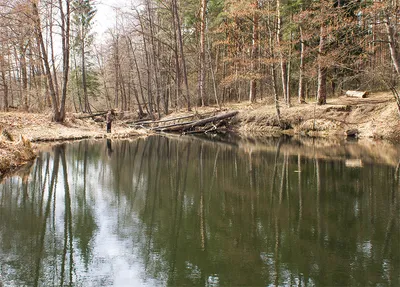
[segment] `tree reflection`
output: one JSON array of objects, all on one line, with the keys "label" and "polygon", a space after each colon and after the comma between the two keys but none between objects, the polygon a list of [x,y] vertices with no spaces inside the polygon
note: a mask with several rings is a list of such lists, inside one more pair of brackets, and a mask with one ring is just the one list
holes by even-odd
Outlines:
[{"label": "tree reflection", "polygon": [[[14,272],[8,272],[2,277],[6,284],[12,282],[18,284],[34,286],[73,286],[75,281],[74,276],[75,257],[74,242],[79,241],[78,247],[84,255],[88,255],[91,249],[89,242],[96,228],[94,218],[85,201],[85,192],[80,192],[79,188],[71,191],[70,186],[69,167],[66,157],[66,145],[58,145],[53,147],[51,152],[43,153],[36,161],[28,180],[20,180],[16,178],[9,179],[6,183],[2,184],[0,189],[1,201],[0,211],[2,220],[0,234],[2,239],[0,249],[7,254],[1,268]],[[73,201],[77,202],[77,207],[74,212]],[[6,259],[14,257],[19,258],[15,260]],[[24,197],[20,200],[20,193]],[[73,231],[74,222],[76,227]]]},{"label": "tree reflection", "polygon": [[[298,146],[294,156],[289,153],[289,143],[283,139],[270,139],[264,149],[242,149],[230,142],[202,141],[189,137],[174,138],[156,136],[143,139],[113,142],[111,158],[107,153],[107,142],[94,143],[85,141],[67,146],[55,146],[51,152],[43,153],[29,171],[31,176],[11,179],[0,185],[0,260],[5,262],[1,270],[18,270],[2,278],[10,282],[40,286],[94,284],[113,285],[117,274],[100,270],[102,264],[109,269],[117,262],[122,261],[127,271],[140,273],[137,278],[144,278],[146,284],[177,286],[198,285],[306,286],[399,285],[400,253],[397,246],[400,239],[399,222],[399,182],[397,166],[370,165],[354,168],[346,167],[344,161],[333,161],[313,156],[305,156],[313,151],[301,153]],[[117,259],[104,256],[104,241],[111,241],[109,248],[115,252]],[[18,260],[9,260],[8,256],[16,256]]]},{"label": "tree reflection", "polygon": [[[146,195],[146,211],[139,214],[146,230],[146,272],[156,278],[161,276],[164,264],[168,264],[167,285],[207,284],[208,277],[218,281],[221,285],[237,284],[254,285],[272,284],[276,285],[297,284],[350,285],[356,282],[376,282],[373,278],[363,279],[357,275],[364,267],[347,263],[350,258],[360,258],[356,246],[372,240],[371,234],[357,228],[349,235],[348,223],[358,221],[359,226],[370,226],[370,222],[353,213],[358,201],[366,206],[370,205],[369,199],[365,197],[360,184],[362,180],[370,180],[364,173],[369,173],[369,167],[362,170],[344,170],[344,162],[331,163],[318,159],[293,157],[279,152],[282,141],[275,142],[277,149],[272,153],[242,153],[231,146],[203,141],[192,148],[192,140],[174,140],[158,137],[148,140],[154,144],[153,152],[145,153],[148,177],[153,182],[143,190]],[[179,188],[187,177],[186,189]],[[344,270],[352,272],[353,276],[344,276]],[[375,194],[382,203],[384,194]],[[392,223],[398,228],[398,216]],[[380,221],[385,220],[385,215],[379,214]],[[148,204],[154,204],[157,208],[151,209]],[[264,166],[265,162],[274,163]],[[374,244],[383,244],[381,240]],[[336,210],[336,216],[331,214]]]},{"label": "tree reflection", "polygon": [[40,217],[42,223],[42,227],[38,235],[40,236],[38,250],[38,254],[36,257],[36,268],[34,286],[38,286],[41,272],[41,267],[44,254],[45,244],[45,239],[47,228],[47,221],[50,215],[51,207],[52,197],[55,192],[55,187],[57,179],[59,166],[60,157],[60,153],[61,147],[57,146],[54,150],[54,154],[53,169],[51,176],[50,183],[48,190],[48,195],[45,207],[44,215]]}]

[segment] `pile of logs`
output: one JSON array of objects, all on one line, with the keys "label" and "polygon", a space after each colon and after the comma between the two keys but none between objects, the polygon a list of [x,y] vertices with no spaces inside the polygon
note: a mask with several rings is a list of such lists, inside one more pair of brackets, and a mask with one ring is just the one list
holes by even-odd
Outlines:
[{"label": "pile of logs", "polygon": [[146,128],[158,132],[166,132],[187,134],[198,133],[202,133],[217,132],[223,129],[226,125],[226,120],[231,118],[238,114],[238,111],[233,111],[231,112],[223,113],[206,117],[203,117],[210,114],[197,115],[197,114],[164,120],[154,121],[140,121],[134,122],[132,126],[135,128]]}]

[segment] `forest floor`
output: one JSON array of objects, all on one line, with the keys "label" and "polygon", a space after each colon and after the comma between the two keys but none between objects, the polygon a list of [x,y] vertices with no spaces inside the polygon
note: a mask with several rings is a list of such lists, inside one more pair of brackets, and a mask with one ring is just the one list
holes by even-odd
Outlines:
[{"label": "forest floor", "polygon": [[[238,110],[239,114],[230,122],[235,131],[241,135],[279,136],[283,133],[291,135],[306,135],[314,137],[342,138],[346,137],[346,131],[352,130],[356,133],[358,138],[377,139],[383,139],[400,142],[400,119],[395,101],[391,93],[372,93],[365,98],[340,97],[327,100],[327,105],[319,106],[312,103],[304,104],[293,103],[291,107],[281,106],[281,117],[286,129],[282,131],[278,126],[274,104],[262,100],[256,103],[243,102],[226,105],[221,110],[226,111]],[[52,123],[50,114],[36,114],[13,111],[11,112],[0,112],[0,177],[5,173],[33,159],[39,145],[45,142],[63,141],[90,138],[125,138],[149,134],[149,130],[142,130],[133,129],[126,123],[133,120],[133,115],[125,114],[114,121],[111,135],[106,133],[104,119],[98,116],[96,121],[91,118],[79,118],[84,115],[68,114],[64,123]],[[200,114],[220,111],[218,107],[195,108],[196,113]],[[185,111],[173,113],[164,118],[174,118],[190,114]],[[7,135],[11,135],[11,141]]]}]

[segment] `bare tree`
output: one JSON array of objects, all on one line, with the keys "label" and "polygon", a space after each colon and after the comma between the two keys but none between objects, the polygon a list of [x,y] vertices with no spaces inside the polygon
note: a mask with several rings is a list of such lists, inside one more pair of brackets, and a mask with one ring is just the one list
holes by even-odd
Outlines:
[{"label": "bare tree", "polygon": [[250,102],[254,102],[256,100],[257,84],[256,79],[254,79],[254,75],[257,71],[258,56],[259,34],[259,20],[258,9],[259,7],[258,0],[255,0],[253,4],[254,8],[253,16],[252,47],[251,58],[252,56],[251,63],[251,72],[253,73],[253,77],[250,81],[250,92],[249,96]]},{"label": "bare tree", "polygon": [[326,83],[327,69],[325,66],[323,54],[325,51],[325,39],[326,35],[325,34],[324,26],[325,25],[321,24],[320,29],[319,39],[318,58],[318,77],[317,98],[317,103],[320,105],[326,104],[326,97],[327,93],[326,88]]},{"label": "bare tree", "polygon": [[182,63],[183,71],[183,76],[185,88],[186,93],[187,109],[189,112],[191,110],[190,97],[188,80],[186,62],[184,51],[182,35],[181,23],[179,15],[178,10],[177,0],[172,0],[172,9],[174,16],[175,26],[177,30],[177,37],[180,54]]},{"label": "bare tree", "polygon": [[59,0],[59,7],[60,12],[62,49],[63,73],[63,84],[62,95],[60,105],[57,96],[55,83],[53,80],[57,75],[52,76],[52,72],[46,47],[45,42],[43,38],[41,21],[38,7],[35,1],[32,2],[32,8],[35,31],[37,37],[40,44],[42,56],[49,87],[53,112],[53,120],[59,122],[65,121],[65,105],[66,101],[69,67],[69,57],[70,53],[69,46],[70,37],[69,33],[70,29],[70,5],[69,1],[65,1]]},{"label": "bare tree", "polygon": [[206,55],[205,51],[206,49],[205,44],[206,46],[205,40],[206,22],[207,0],[201,0],[200,19],[200,62],[199,60],[200,65],[199,72],[199,98],[201,102],[201,106],[205,105],[205,86],[206,66]]}]

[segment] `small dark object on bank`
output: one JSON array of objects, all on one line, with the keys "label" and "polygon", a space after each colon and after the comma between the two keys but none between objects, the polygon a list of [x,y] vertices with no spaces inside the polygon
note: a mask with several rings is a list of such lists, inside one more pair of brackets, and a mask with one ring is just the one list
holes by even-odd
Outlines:
[{"label": "small dark object on bank", "polygon": [[14,141],[12,135],[5,129],[3,129],[1,133],[2,138],[3,138],[8,141]]},{"label": "small dark object on bank", "polygon": [[107,133],[111,133],[111,130],[112,122],[114,119],[114,112],[113,110],[109,110],[107,113],[106,118],[107,129]]},{"label": "small dark object on bank", "polygon": [[347,138],[348,137],[352,137],[357,138],[359,134],[359,133],[358,129],[350,129],[346,131]]}]

